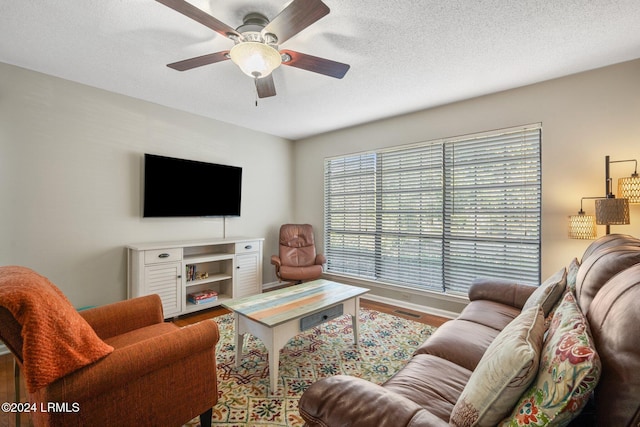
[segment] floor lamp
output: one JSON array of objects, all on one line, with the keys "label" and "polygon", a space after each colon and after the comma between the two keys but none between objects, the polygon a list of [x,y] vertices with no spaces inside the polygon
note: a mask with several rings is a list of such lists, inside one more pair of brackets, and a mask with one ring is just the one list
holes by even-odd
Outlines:
[{"label": "floor lamp", "polygon": [[[617,225],[630,224],[629,204],[640,204],[640,178],[637,172],[637,159],[612,161],[608,155],[605,158],[605,197],[583,197],[581,200],[581,208],[577,215],[573,215],[569,217],[569,238],[576,239],[593,239],[597,238],[596,224],[606,226],[606,234],[610,234],[610,225]],[[610,165],[613,163],[623,163],[625,162],[635,162],[635,167],[634,172],[630,177],[620,178],[618,181],[618,199],[612,191],[612,180],[610,176]],[[585,199],[595,199],[595,216],[585,214],[582,208],[582,201]]]}]

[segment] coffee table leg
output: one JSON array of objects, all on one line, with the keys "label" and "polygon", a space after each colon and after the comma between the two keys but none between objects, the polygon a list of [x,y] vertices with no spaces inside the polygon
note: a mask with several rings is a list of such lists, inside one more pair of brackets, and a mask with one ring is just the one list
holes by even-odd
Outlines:
[{"label": "coffee table leg", "polygon": [[235,322],[236,326],[236,366],[240,366],[244,339],[244,335],[248,333],[261,340],[266,347],[269,367],[269,395],[276,394],[278,387],[279,353],[289,339],[299,333],[298,325],[299,321],[297,319],[271,328],[260,323],[236,314]]},{"label": "coffee table leg", "polygon": [[272,346],[268,353],[269,362],[270,384],[269,395],[273,395],[276,393],[278,386],[279,357],[279,349]]},{"label": "coffee table leg", "polygon": [[354,306],[355,304],[354,314],[352,314],[352,324],[354,339],[354,343],[357,348],[359,348],[359,322],[360,324],[359,317],[359,297],[355,297]]},{"label": "coffee table leg", "polygon": [[274,395],[278,392],[279,370],[279,355],[280,351],[287,343],[289,339],[300,333],[299,324],[299,319],[294,319],[271,328],[265,328],[260,332],[261,338],[268,350],[269,366],[269,387],[270,385],[269,395]]},{"label": "coffee table leg", "polygon": [[239,315],[236,313],[234,313],[235,333],[235,342],[236,354],[235,367],[239,367],[241,362],[244,343],[244,333],[240,331],[240,326]]}]

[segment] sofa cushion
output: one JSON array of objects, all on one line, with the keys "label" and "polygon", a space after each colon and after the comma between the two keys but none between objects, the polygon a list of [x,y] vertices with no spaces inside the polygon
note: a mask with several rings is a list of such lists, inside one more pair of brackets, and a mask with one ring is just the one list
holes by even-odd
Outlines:
[{"label": "sofa cushion", "polygon": [[566,286],[566,278],[567,274],[566,269],[564,267],[557,272],[542,283],[531,295],[525,303],[523,307],[523,311],[535,306],[540,305],[544,311],[544,315],[547,316],[551,311],[551,310],[562,295]]},{"label": "sofa cushion", "polygon": [[452,412],[450,421],[451,425],[462,427],[473,426],[494,426],[509,413],[522,394],[532,382],[537,372],[544,331],[544,316],[540,306],[535,306],[525,310],[507,326],[503,330],[490,345],[465,387]]},{"label": "sofa cushion", "polygon": [[640,243],[640,239],[639,239],[627,234],[623,234],[615,233],[603,236],[599,238],[590,244],[584,252],[582,256],[582,263],[584,263],[587,258],[596,252],[606,248],[618,246],[631,244],[632,245],[636,245]]},{"label": "sofa cushion", "polygon": [[620,272],[636,264],[640,264],[640,246],[627,245],[610,247],[598,250],[582,261],[576,279],[576,295],[578,304],[583,313],[587,314],[589,310],[589,306],[597,293],[604,286],[607,281]]},{"label": "sofa cushion", "polygon": [[452,410],[461,393],[473,372],[448,361],[432,355],[424,354],[418,354],[411,359],[404,368],[383,384],[384,388],[412,400],[423,408],[445,421],[448,421]]},{"label": "sofa cushion", "polygon": [[322,265],[314,265],[302,267],[294,266],[290,266],[282,265],[280,268],[280,272],[281,276],[285,277],[289,280],[307,280],[311,276],[315,276],[319,277],[322,273]]},{"label": "sofa cushion", "polygon": [[598,292],[591,305],[587,318],[602,365],[602,376],[595,393],[595,398],[599,425],[630,426],[640,426],[640,341],[640,263],[620,273],[613,278]]},{"label": "sofa cushion", "polygon": [[455,319],[447,322],[438,328],[413,354],[429,354],[440,357],[469,370],[474,370],[488,347],[500,331],[484,325],[464,320],[459,320]]},{"label": "sofa cushion", "polygon": [[588,325],[571,292],[567,292],[554,315],[548,335],[543,345],[538,374],[534,382],[522,396],[510,415],[502,422],[501,426],[534,426],[565,425],[582,410],[598,381],[600,374],[600,360],[594,346]]},{"label": "sofa cushion", "polygon": [[460,314],[456,320],[464,320],[486,326],[500,331],[518,316],[522,311],[514,307],[497,302],[488,300],[476,300],[469,303]]}]

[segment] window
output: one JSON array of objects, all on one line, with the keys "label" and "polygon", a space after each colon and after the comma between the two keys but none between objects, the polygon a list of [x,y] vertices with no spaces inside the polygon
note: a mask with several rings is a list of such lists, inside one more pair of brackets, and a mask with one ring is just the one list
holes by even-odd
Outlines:
[{"label": "window", "polygon": [[374,280],[386,283],[455,294],[465,294],[473,279],[479,277],[495,277],[510,278],[524,283],[537,284],[540,278],[540,244],[541,168],[540,161],[541,129],[538,125],[495,133],[423,143],[374,152],[361,153],[325,160],[325,218],[324,231],[327,272]]}]

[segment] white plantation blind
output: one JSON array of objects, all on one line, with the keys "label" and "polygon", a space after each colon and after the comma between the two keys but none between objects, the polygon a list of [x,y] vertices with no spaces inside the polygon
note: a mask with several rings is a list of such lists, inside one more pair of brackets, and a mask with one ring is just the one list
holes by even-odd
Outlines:
[{"label": "white plantation blind", "polygon": [[375,279],[375,266],[377,231],[376,192],[376,154],[366,153],[330,160],[325,163],[325,250],[327,258],[327,270],[371,279]]},{"label": "white plantation blind", "polygon": [[379,242],[376,254],[376,279],[386,282],[443,290],[442,272],[443,190],[443,148],[441,144],[431,144],[398,150],[382,152],[378,155],[377,196],[377,210],[378,222],[377,235]]},{"label": "white plantation blind", "polygon": [[353,276],[417,288],[465,295],[472,280],[478,277],[499,277],[516,279],[520,282],[538,284],[540,274],[540,213],[541,201],[540,156],[541,128],[537,126],[479,136],[426,143],[377,152],[363,153],[325,160],[325,248],[328,272]]},{"label": "white plantation blind", "polygon": [[472,280],[479,277],[500,277],[531,284],[539,284],[540,274],[540,217],[541,202],[540,129],[536,128],[447,143],[445,159],[445,191],[446,195],[444,207],[444,273],[447,290],[454,293],[466,293]]}]

